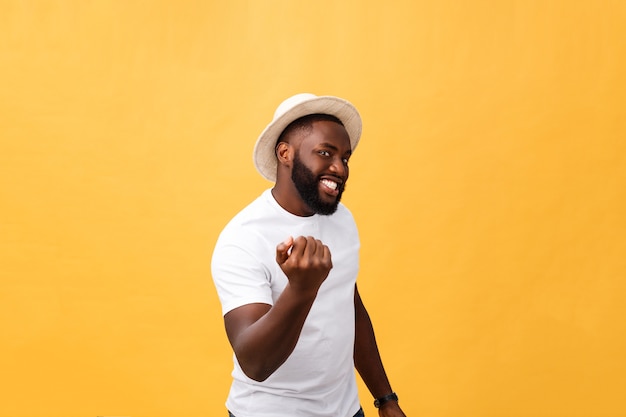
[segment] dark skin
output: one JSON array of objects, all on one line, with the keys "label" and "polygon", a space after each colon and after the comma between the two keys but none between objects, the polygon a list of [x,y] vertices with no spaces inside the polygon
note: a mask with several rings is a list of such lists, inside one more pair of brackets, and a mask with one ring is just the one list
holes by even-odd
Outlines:
[{"label": "dark skin", "polygon": [[[332,258],[328,247],[313,237],[300,236],[295,238],[290,237],[276,246],[276,260],[288,279],[288,283],[273,306],[259,303],[245,305],[231,311],[224,316],[227,335],[243,371],[251,378],[258,381],[264,381],[285,362],[295,347],[308,314],[320,288],[332,268]],[[274,198],[286,210],[297,216],[311,216],[315,213],[300,197],[291,178],[291,171],[296,153],[307,167],[323,179],[341,184],[346,182],[349,174],[348,163],[351,153],[349,137],[344,127],[336,122],[320,120],[313,122],[313,128],[311,132],[295,131],[277,146],[278,167],[276,184],[272,191]],[[354,358],[356,368],[374,398],[379,398],[392,392],[377,346],[371,320],[355,286],[355,337]],[[406,416],[395,401],[390,401],[379,408],[379,417],[401,417]],[[333,187],[320,181],[319,186],[320,197],[326,202],[334,202],[337,194]]]}]

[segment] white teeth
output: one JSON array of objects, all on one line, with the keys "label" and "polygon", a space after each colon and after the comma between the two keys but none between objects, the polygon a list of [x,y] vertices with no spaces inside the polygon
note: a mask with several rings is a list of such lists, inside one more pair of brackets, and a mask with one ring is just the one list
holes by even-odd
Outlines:
[{"label": "white teeth", "polygon": [[320,181],[329,188],[333,189],[333,190],[337,189],[337,183],[329,180],[324,179]]}]

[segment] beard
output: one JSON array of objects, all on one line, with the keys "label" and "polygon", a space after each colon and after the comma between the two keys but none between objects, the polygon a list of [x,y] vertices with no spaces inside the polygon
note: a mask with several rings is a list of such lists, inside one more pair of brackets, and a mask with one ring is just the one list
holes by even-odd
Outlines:
[{"label": "beard", "polygon": [[315,176],[313,172],[300,160],[297,152],[293,161],[293,166],[291,178],[300,196],[307,206],[317,214],[324,215],[330,215],[336,212],[339,203],[343,192],[345,188],[344,184],[338,185],[339,189],[339,193],[336,197],[334,202],[326,202],[321,199],[319,188],[319,184],[320,178]]}]

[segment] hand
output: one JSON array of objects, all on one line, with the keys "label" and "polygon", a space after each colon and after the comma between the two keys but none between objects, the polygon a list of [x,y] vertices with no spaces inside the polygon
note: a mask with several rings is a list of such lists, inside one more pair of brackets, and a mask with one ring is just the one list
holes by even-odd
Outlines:
[{"label": "hand", "polygon": [[333,266],[329,248],[319,240],[312,237],[305,237],[301,236],[294,239],[290,237],[276,246],[276,260],[279,265],[289,280],[290,284],[294,289],[308,293],[316,293],[319,288],[328,275]]},{"label": "hand", "polygon": [[391,401],[382,406],[378,411],[379,417],[406,417],[406,416],[399,406],[397,402]]}]

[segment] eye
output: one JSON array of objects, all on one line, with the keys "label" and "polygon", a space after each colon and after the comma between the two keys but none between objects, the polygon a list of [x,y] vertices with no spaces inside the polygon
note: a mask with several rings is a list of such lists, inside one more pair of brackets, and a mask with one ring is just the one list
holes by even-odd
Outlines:
[{"label": "eye", "polygon": [[342,160],[345,166],[346,165],[347,167],[349,160],[348,158],[343,158]]},{"label": "eye", "polygon": [[329,152],[325,150],[319,150],[318,153],[319,154],[323,156],[328,157],[330,156],[330,152]]}]

